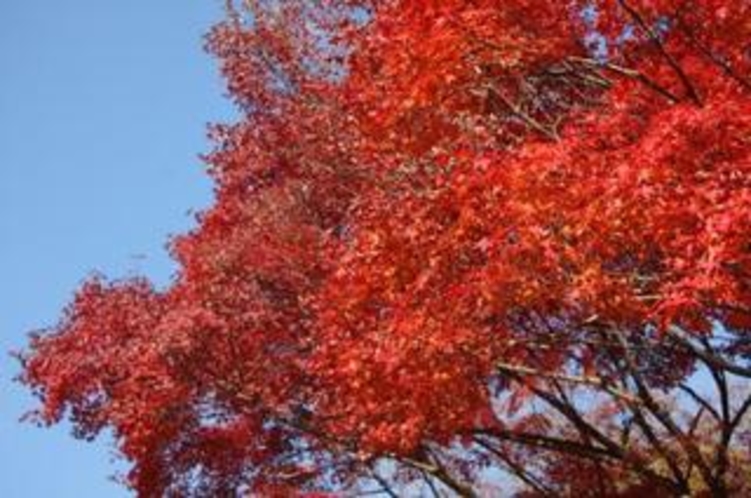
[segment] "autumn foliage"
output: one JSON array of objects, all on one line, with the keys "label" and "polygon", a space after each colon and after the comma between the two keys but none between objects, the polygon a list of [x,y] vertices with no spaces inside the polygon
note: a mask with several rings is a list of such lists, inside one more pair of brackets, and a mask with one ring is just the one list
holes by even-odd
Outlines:
[{"label": "autumn foliage", "polygon": [[385,495],[538,496],[743,496],[751,469],[748,380],[751,376],[751,3],[745,0],[329,0],[324,2],[251,0],[227,7],[227,18],[206,37],[242,118],[210,129],[215,149],[205,158],[215,184],[216,204],[199,216],[197,229],[176,238],[170,249],[181,269],[167,289],[155,289],[145,280],[110,281],[98,276],[83,285],[58,325],[35,336],[22,358],[23,380],[42,400],[36,419],[46,424],[69,418],[82,438],[110,428],[132,469],[125,480],[141,496],[279,496],[325,492],[350,494],[379,490]]}]

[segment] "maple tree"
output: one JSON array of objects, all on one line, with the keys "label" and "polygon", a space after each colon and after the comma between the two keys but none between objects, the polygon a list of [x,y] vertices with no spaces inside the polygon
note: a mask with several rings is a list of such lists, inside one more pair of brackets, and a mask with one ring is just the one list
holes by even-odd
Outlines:
[{"label": "maple tree", "polygon": [[125,481],[141,496],[281,495],[335,491],[350,493],[554,496],[730,496],[750,492],[743,476],[751,466],[750,397],[732,381],[751,379],[751,2],[723,0],[329,0],[324,2],[249,0],[239,5],[227,1],[227,18],[206,37],[243,118],[210,129],[215,148],[206,158],[215,185],[216,203],[199,217],[198,228],[175,239],[171,250],[181,269],[168,289],[159,290],[143,279],[112,281],[97,276],[82,286],[58,325],[34,336],[22,359],[22,379],[42,400],[36,418],[47,425],[69,417],[79,437],[89,438],[111,428],[124,457],[134,464]]}]

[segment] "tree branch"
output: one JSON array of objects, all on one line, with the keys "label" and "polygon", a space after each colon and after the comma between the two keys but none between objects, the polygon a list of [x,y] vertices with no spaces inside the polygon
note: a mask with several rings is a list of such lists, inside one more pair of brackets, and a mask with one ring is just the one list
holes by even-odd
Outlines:
[{"label": "tree branch", "polygon": [[638,11],[627,3],[625,0],[617,0],[622,7],[634,20],[641,30],[642,29],[664,57],[670,66],[678,76],[686,91],[690,99],[697,105],[701,106],[702,102],[696,89],[676,59],[669,53],[657,34],[645,21]]},{"label": "tree branch", "polygon": [[667,334],[674,338],[681,344],[688,348],[694,354],[703,361],[706,365],[721,369],[742,377],[751,378],[751,368],[747,368],[727,361],[718,355],[703,350],[693,343],[684,331],[675,325],[671,325],[666,328]]}]

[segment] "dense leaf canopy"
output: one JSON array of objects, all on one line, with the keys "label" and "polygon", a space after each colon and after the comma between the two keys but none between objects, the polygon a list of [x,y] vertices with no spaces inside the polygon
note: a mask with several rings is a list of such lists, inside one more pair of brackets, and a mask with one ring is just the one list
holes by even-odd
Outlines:
[{"label": "dense leaf canopy", "polygon": [[[251,492],[285,496],[295,492],[379,490],[388,495],[421,493],[620,496],[751,493],[745,478],[751,468],[746,416],[751,400],[730,381],[751,378],[751,2],[744,0],[326,0],[249,0],[240,5],[227,4],[227,18],[206,36],[242,116],[236,123],[211,127],[214,150],[206,157],[217,197],[193,231],[176,238],[171,249],[180,269],[168,289],[156,289],[145,280],[110,281],[98,276],[83,285],[58,325],[35,336],[23,359],[23,381],[41,397],[38,420],[49,424],[69,416],[81,438],[112,428],[123,456],[134,464],[126,482],[141,496],[233,496]],[[700,370],[707,373],[716,394],[699,393],[694,380]]]}]

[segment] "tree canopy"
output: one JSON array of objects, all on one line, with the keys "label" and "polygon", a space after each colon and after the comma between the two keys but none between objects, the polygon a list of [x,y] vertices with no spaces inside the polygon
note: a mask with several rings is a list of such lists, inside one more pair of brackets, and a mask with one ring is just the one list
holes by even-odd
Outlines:
[{"label": "tree canopy", "polygon": [[145,279],[92,278],[82,286],[58,324],[33,336],[21,358],[24,381],[41,399],[35,418],[46,425],[70,418],[77,437],[90,438],[109,428],[132,468],[125,481],[140,496],[281,496],[322,493],[459,496],[732,496],[750,493],[751,451],[748,380],[751,376],[751,2],[744,0],[248,0],[226,3],[227,16],[205,38],[242,116],[234,123],[211,126],[212,151],[205,158],[215,185],[215,203],[198,217],[198,228],[175,238],[170,249],[180,269],[167,289],[157,289]]}]

